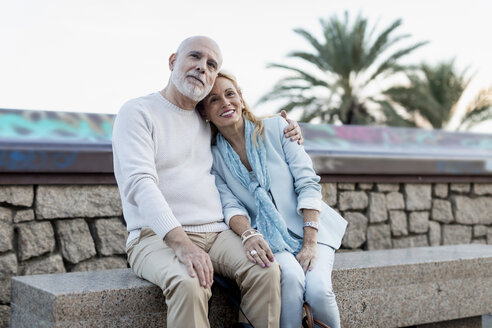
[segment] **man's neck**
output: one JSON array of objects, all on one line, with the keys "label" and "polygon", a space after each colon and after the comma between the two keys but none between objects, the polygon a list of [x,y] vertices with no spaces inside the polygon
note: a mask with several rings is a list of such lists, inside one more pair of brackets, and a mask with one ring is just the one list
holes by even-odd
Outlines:
[{"label": "man's neck", "polygon": [[197,104],[197,102],[187,97],[180,93],[177,89],[172,83],[168,83],[168,84],[164,89],[160,91],[161,95],[165,98],[170,102],[180,108],[186,110],[194,110]]}]

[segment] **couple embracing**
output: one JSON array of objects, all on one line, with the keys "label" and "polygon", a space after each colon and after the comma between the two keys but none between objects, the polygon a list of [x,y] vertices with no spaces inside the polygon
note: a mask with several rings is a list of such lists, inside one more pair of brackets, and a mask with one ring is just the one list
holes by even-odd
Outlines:
[{"label": "couple embracing", "polygon": [[321,188],[309,157],[300,145],[302,138],[298,124],[279,117],[258,120],[249,108],[234,77],[221,71],[222,56],[218,46],[211,38],[198,36],[185,39],[169,59],[171,76],[164,90],[126,102],[118,113],[113,130],[114,170],[121,196],[124,216],[129,234],[127,245],[128,261],[135,274],[159,286],[163,291],[168,309],[167,327],[208,327],[208,304],[214,272],[236,281],[241,291],[241,308],[254,327],[301,327],[303,301],[310,303],[314,316],[334,328],[340,326],[339,314],[331,283],[331,274],[335,251],[340,245],[347,222],[321,200]]}]

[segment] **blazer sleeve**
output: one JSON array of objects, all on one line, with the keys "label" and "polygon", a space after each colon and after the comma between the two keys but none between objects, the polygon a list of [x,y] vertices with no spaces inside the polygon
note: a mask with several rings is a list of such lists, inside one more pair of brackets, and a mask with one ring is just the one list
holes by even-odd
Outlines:
[{"label": "blazer sleeve", "polygon": [[144,226],[150,227],[159,237],[164,238],[169,231],[181,225],[174,215],[158,186],[159,179],[154,160],[155,153],[153,140],[151,119],[136,101],[130,101],[125,104],[117,115],[114,125],[112,142],[114,161],[118,163],[119,174],[115,174],[121,194],[128,203],[137,207],[141,217],[145,222]]},{"label": "blazer sleeve", "polygon": [[290,138],[285,138],[283,131],[288,124],[282,117],[277,120],[278,124],[278,135],[281,141],[282,147],[285,157],[286,162],[294,179],[294,188],[297,195],[297,213],[302,216],[301,209],[313,209],[321,212],[322,206],[321,186],[319,185],[320,177],[315,173],[311,159],[304,149],[304,147],[295,142],[291,141]]},{"label": "blazer sleeve", "polygon": [[238,199],[230,189],[220,174],[220,168],[218,168],[216,164],[215,153],[214,156],[214,162],[211,173],[215,176],[215,183],[220,195],[222,206],[223,213],[225,220],[226,224],[229,225],[230,219],[234,216],[238,215],[242,215],[248,218],[251,224],[251,220],[247,210],[240,200]]}]

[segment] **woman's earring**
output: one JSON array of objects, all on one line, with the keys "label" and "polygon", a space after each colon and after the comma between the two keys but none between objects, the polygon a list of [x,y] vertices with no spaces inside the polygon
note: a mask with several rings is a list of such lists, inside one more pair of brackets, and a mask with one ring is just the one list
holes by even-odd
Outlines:
[{"label": "woman's earring", "polygon": [[207,123],[211,122],[207,119],[205,119],[206,123]]}]

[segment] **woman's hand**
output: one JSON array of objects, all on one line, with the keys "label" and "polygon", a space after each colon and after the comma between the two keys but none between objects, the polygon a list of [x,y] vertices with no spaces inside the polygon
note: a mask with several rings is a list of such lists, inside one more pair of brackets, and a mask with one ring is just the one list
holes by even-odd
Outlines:
[{"label": "woman's hand", "polygon": [[311,271],[313,269],[318,257],[318,248],[317,243],[304,243],[303,246],[300,251],[297,255],[296,258],[297,260],[300,264],[303,269],[303,270],[306,275],[307,270]]},{"label": "woman's hand", "polygon": [[274,262],[274,257],[272,252],[268,244],[261,235],[257,235],[252,237],[245,241],[244,246],[245,253],[247,258],[251,261],[263,267],[270,267],[270,262]]}]

